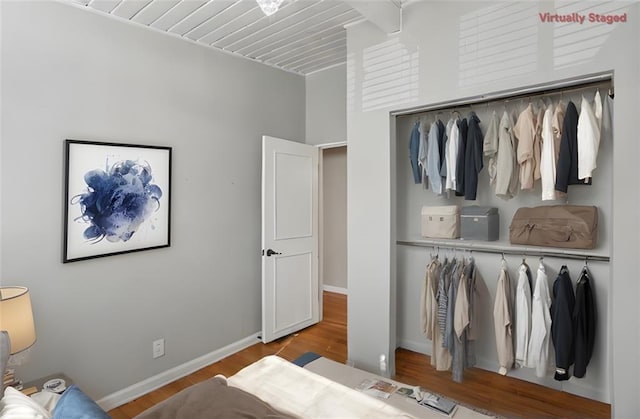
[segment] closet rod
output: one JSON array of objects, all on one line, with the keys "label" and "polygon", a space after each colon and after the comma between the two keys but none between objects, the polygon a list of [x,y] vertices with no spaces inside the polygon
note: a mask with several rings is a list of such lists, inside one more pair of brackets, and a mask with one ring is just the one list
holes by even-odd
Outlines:
[{"label": "closet rod", "polygon": [[399,240],[395,243],[399,245],[425,247],[468,250],[486,253],[509,255],[544,257],[553,257],[570,259],[609,262],[611,257],[607,256],[597,255],[575,251],[556,250],[547,248],[540,248],[536,249],[528,247],[517,248],[513,247],[508,247],[494,246],[476,243],[471,243],[444,241],[427,240],[421,241],[405,241]]},{"label": "closet rod", "polygon": [[449,101],[436,103],[429,105],[390,112],[390,116],[403,116],[443,109],[488,103],[508,99],[514,100],[514,99],[542,93],[546,92],[546,94],[559,93],[564,89],[574,88],[581,89],[597,85],[603,83],[613,83],[613,74],[610,72],[596,73],[578,78],[566,79],[553,82],[534,85],[527,87],[501,91],[475,96]]}]

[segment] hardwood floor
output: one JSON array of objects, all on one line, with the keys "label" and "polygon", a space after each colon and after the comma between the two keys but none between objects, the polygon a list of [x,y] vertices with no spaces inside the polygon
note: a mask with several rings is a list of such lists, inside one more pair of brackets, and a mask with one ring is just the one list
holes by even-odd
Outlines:
[{"label": "hardwood floor", "polygon": [[[528,417],[611,418],[610,405],[583,398],[491,372],[473,368],[466,370],[463,383],[454,383],[449,372],[437,372],[430,365],[428,356],[399,348],[396,352],[396,380],[411,385],[418,385],[466,404],[509,417]],[[323,322],[266,345],[258,343],[246,349],[108,412],[115,419],[131,418],[172,395],[189,386],[219,374],[231,376],[244,367],[266,355],[276,354],[288,360],[293,360],[306,352],[311,351],[338,362],[346,362],[347,348],[346,295],[324,292]]]}]

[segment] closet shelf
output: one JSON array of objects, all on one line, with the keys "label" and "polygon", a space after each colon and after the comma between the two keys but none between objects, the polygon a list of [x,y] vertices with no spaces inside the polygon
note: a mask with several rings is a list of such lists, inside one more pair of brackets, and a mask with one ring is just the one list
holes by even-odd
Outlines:
[{"label": "closet shelf", "polygon": [[521,255],[543,257],[553,257],[569,259],[609,262],[611,258],[607,255],[599,254],[587,251],[581,251],[577,249],[563,249],[543,247],[532,247],[513,245],[502,246],[489,244],[485,242],[458,240],[453,239],[447,240],[419,239],[421,240],[397,240],[395,244],[406,246],[431,247],[439,247],[445,249],[458,249],[476,251],[486,253],[491,253],[509,255]]}]

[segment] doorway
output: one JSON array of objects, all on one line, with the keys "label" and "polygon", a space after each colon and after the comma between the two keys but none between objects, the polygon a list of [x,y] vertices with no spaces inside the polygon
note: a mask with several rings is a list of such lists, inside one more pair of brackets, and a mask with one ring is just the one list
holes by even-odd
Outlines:
[{"label": "doorway", "polygon": [[337,143],[339,144],[320,145],[320,227],[319,244],[320,256],[319,273],[322,290],[346,295],[348,291],[347,277],[347,143]]}]

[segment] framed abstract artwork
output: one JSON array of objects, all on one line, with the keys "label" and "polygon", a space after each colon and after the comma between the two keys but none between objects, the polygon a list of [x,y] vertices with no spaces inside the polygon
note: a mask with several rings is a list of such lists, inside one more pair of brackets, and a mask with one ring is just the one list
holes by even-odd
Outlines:
[{"label": "framed abstract artwork", "polygon": [[65,166],[64,244],[63,263],[170,246],[171,174],[172,147],[168,147],[72,140],[65,140]]}]

